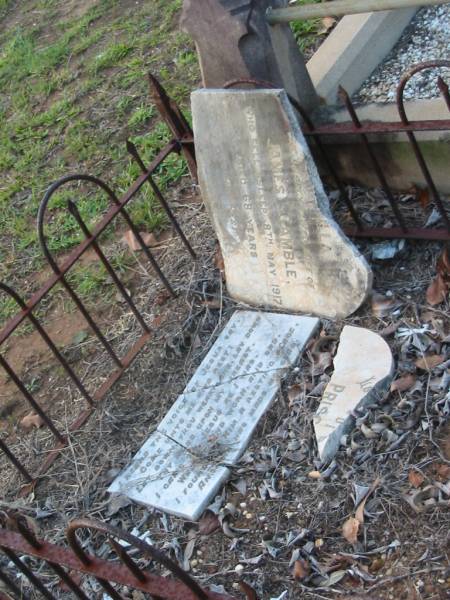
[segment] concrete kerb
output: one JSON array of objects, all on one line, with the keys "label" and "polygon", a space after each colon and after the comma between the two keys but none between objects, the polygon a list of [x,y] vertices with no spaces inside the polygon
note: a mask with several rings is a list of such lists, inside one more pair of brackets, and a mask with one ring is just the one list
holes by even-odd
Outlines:
[{"label": "concrete kerb", "polygon": [[341,19],[339,23],[313,56],[307,63],[307,68],[318,95],[328,104],[336,104],[338,86],[342,85],[350,95],[354,93],[381,62],[393,47],[416,12],[417,8],[406,9],[367,13],[347,16]]}]

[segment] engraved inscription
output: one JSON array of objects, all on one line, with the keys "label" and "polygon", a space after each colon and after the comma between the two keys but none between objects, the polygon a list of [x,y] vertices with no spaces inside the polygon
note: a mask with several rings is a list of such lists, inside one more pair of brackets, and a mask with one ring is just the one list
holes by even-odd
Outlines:
[{"label": "engraved inscription", "polygon": [[[313,159],[285,93],[279,90],[201,90],[191,95],[201,191],[213,222],[223,253],[228,291],[235,299],[257,306],[269,306],[281,310],[318,314],[330,317],[346,316],[355,310],[365,298],[371,283],[371,272],[360,253],[345,237],[332,218],[325,193]],[[214,139],[210,133],[211,123],[223,123]]]},{"label": "engraved inscription", "polygon": [[180,396],[129,466],[110,487],[110,491],[126,494],[133,499],[191,519],[197,518],[208,500],[230,473],[228,467],[236,461],[245,448],[258,422],[276,395],[282,375],[296,359],[319,322],[316,318],[243,311],[235,313]]}]

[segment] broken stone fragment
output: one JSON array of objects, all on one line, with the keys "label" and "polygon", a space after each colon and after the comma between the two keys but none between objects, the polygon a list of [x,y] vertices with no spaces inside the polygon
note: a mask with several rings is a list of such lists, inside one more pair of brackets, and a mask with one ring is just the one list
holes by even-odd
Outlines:
[{"label": "broken stone fragment", "polygon": [[351,414],[357,408],[380,400],[388,390],[393,377],[394,365],[392,354],[388,345],[382,337],[367,329],[350,326],[345,326],[341,334],[338,350],[334,360],[334,372],[325,390],[320,404],[313,421],[320,459],[324,462],[330,461],[334,456],[339,448],[341,437],[350,431],[354,420]]},{"label": "broken stone fragment", "polygon": [[125,470],[111,484],[109,492],[122,494],[135,501],[194,521],[198,519],[229,475],[229,467],[237,461],[246,447],[260,419],[270,406],[278,392],[281,379],[298,359],[304,347],[319,325],[319,320],[313,317],[246,311],[236,311],[180,396]]}]

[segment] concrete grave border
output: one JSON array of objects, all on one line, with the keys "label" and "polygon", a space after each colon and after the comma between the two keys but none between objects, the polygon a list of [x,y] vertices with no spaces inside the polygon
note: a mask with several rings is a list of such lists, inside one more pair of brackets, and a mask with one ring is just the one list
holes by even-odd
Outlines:
[{"label": "concrete grave border", "polygon": [[404,9],[376,12],[344,16],[332,32],[307,63],[307,68],[318,95],[324,99],[326,103],[332,105],[336,103],[338,86],[342,85],[351,96],[381,62],[394,46],[418,9],[413,7]]}]

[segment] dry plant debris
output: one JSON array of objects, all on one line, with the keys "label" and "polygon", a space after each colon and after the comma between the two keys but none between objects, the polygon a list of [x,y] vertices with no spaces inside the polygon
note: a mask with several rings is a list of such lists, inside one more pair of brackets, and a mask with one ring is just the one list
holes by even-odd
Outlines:
[{"label": "dry plant debris", "polygon": [[[426,290],[435,273],[432,269],[443,250],[441,244],[406,241],[406,249],[387,261],[373,263],[376,293],[389,301],[382,312],[370,300],[356,314],[342,322],[323,321],[323,327],[284,382],[276,401],[259,425],[252,442],[232,472],[232,476],[197,524],[134,504],[123,497],[110,498],[105,489],[131,459],[186,384],[237,305],[226,294],[223,278],[223,265],[202,205],[180,201],[176,212],[192,239],[200,258],[195,266],[184,256],[175,237],[158,250],[162,265],[181,292],[177,299],[168,299],[154,278],[143,275],[142,285],[133,290],[133,296],[154,326],[154,338],[110,394],[86,428],[77,435],[30,498],[15,500],[17,477],[2,461],[3,497],[0,506],[20,508],[52,540],[60,543],[64,526],[72,517],[89,516],[123,528],[162,549],[207,587],[226,591],[239,598],[252,587],[261,599],[317,598],[446,598],[450,590],[450,568],[448,556],[450,501],[450,336],[447,300],[433,307],[426,303]],[[340,450],[330,465],[317,461],[312,419],[330,376],[341,329],[346,324],[367,327],[386,337],[396,360],[397,372],[390,390],[382,402],[354,412],[354,430],[342,440]],[[43,427],[16,437],[15,451],[33,461],[45,454],[48,435]],[[139,334],[131,316],[126,313],[107,333],[124,350]],[[68,386],[57,391],[66,400],[58,406],[57,421],[63,427],[80,400]],[[80,359],[91,377],[104,378],[106,366],[99,353]],[[110,548],[99,538],[84,538],[83,543],[103,557],[110,557]],[[370,258],[373,243],[358,242],[363,253]],[[92,597],[100,593],[92,581],[86,593]],[[51,591],[63,598],[63,591],[55,588]],[[52,573],[44,573],[52,587]]]}]

